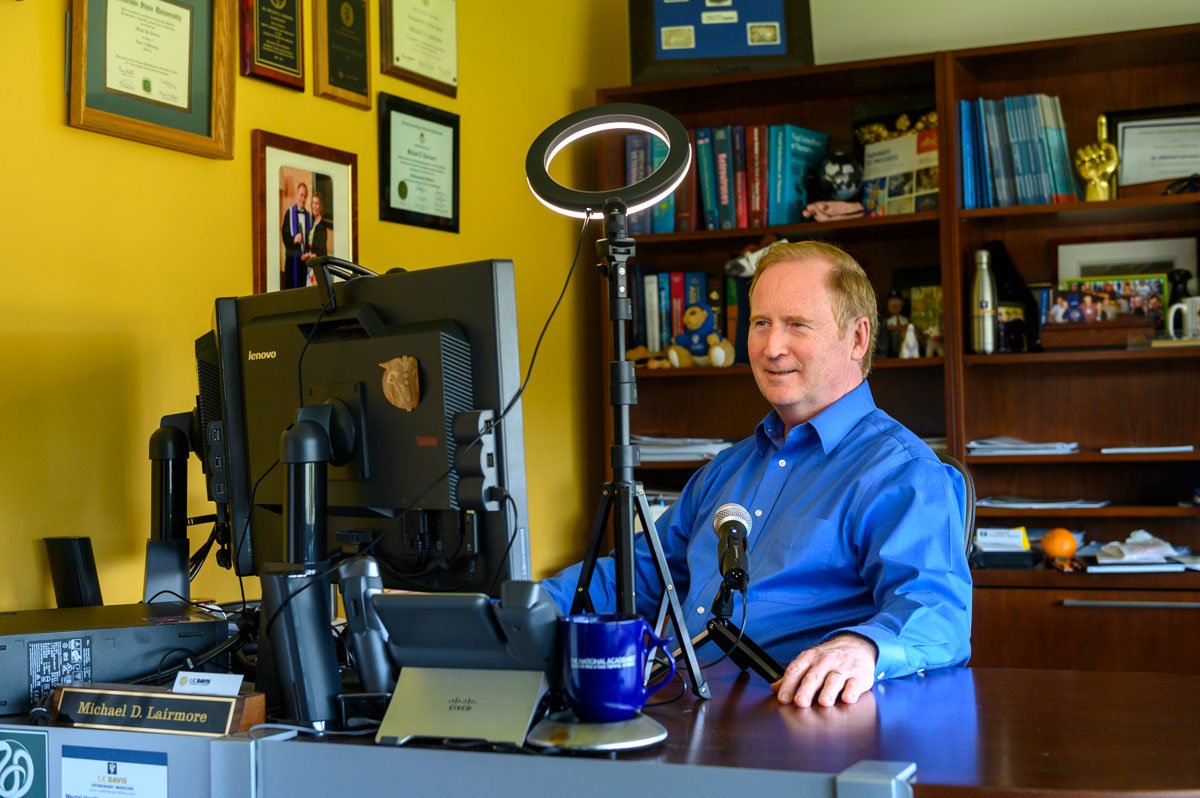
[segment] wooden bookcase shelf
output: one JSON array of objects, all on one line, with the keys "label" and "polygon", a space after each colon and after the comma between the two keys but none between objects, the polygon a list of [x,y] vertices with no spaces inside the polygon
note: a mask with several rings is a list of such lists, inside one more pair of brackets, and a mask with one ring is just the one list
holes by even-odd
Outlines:
[{"label": "wooden bookcase shelf", "polygon": [[[1086,531],[1091,540],[1123,539],[1137,525],[1175,543],[1200,549],[1200,512],[1174,506],[1200,486],[1200,453],[1101,455],[1099,448],[1163,443],[1200,445],[1200,348],[1070,351],[983,356],[970,353],[968,299],[975,250],[987,242],[1001,240],[1025,282],[1056,280],[1056,248],[1061,242],[1194,235],[1200,227],[1200,195],[1138,196],[1137,188],[1110,202],[962,210],[958,101],[1036,93],[1060,96],[1071,152],[1094,140],[1096,115],[1109,111],[1195,104],[1200,70],[1200,24],[1166,28],[606,89],[598,91],[598,102],[641,102],[673,113],[687,128],[791,122],[828,133],[832,146],[849,147],[856,103],[931,96],[939,117],[939,210],[906,215],[776,227],[641,236],[637,256],[646,271],[703,271],[720,275],[728,258],[769,232],[792,240],[815,237],[843,246],[864,265],[881,300],[904,276],[938,270],[944,294],[944,357],[878,361],[869,381],[878,405],[922,436],[946,436],[949,453],[969,463],[979,494],[1107,498],[1114,504],[1102,509],[1001,515],[981,508],[980,517],[1040,517]],[[728,369],[638,370],[638,403],[629,409],[633,433],[736,438],[747,436],[768,409],[746,365]],[[967,457],[966,441],[1005,434],[1032,441],[1078,440],[1087,450],[1068,456]],[[979,603],[975,635],[986,638],[1011,608],[997,596],[1015,587],[1052,591],[1071,584],[1071,575],[1051,574],[1048,582],[985,583],[994,601]],[[1200,574],[1140,574],[1135,581],[1106,576],[1094,585],[1108,589],[1198,590]],[[600,184],[624,185],[623,137],[611,135],[597,142]],[[678,487],[701,462],[645,463],[638,472],[652,487]],[[982,641],[974,664],[988,665],[994,653],[1027,644],[1031,652],[1043,648],[1041,641]],[[1033,668],[1051,661],[1031,655],[1023,664]],[[611,336],[603,336],[604,360],[611,360]]]},{"label": "wooden bookcase shelf", "polygon": [[1098,508],[1064,508],[1022,509],[987,507],[977,507],[976,512],[977,518],[1003,517],[1008,518],[1200,518],[1200,507],[1158,506],[1118,506],[1110,505]]}]

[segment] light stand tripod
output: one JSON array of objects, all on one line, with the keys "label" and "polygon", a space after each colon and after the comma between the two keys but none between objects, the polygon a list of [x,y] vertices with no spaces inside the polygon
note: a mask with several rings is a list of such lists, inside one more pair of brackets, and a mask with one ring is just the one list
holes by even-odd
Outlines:
[{"label": "light stand tripod", "polygon": [[633,468],[641,463],[638,447],[630,443],[629,405],[636,403],[636,383],[633,364],[625,358],[625,322],[632,318],[626,261],[635,254],[635,242],[628,237],[626,205],[618,199],[609,199],[604,202],[604,238],[597,242],[597,252],[602,260],[600,268],[609,280],[609,315],[612,326],[613,360],[610,364],[611,390],[609,400],[613,413],[613,442],[610,449],[612,480],[604,485],[572,607],[572,614],[593,609],[588,591],[597,559],[602,555],[604,530],[615,503],[614,525],[614,557],[616,569],[616,608],[619,613],[637,614],[634,527],[635,512],[640,520],[662,592],[658,604],[654,626],[658,631],[668,615],[681,642],[680,651],[684,656],[694,695],[709,699],[710,693],[688,635],[683,613],[642,485],[634,479]]}]

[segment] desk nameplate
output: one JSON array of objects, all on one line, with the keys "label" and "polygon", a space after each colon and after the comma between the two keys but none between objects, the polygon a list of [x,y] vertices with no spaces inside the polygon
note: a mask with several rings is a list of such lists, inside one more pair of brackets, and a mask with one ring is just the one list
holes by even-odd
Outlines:
[{"label": "desk nameplate", "polygon": [[52,706],[55,711],[55,722],[85,728],[128,730],[201,736],[222,736],[234,731],[244,730],[264,719],[266,702],[262,693],[255,693],[232,696],[207,696],[172,693],[163,688],[100,684],[88,684],[56,687]]}]

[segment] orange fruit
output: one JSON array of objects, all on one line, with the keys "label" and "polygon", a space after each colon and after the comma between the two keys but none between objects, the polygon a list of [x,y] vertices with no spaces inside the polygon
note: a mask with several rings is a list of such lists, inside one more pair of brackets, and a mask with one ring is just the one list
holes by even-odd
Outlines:
[{"label": "orange fruit", "polygon": [[1060,557],[1069,558],[1075,553],[1077,545],[1074,537],[1068,529],[1061,527],[1050,529],[1041,540],[1041,548],[1046,556],[1054,558]]}]

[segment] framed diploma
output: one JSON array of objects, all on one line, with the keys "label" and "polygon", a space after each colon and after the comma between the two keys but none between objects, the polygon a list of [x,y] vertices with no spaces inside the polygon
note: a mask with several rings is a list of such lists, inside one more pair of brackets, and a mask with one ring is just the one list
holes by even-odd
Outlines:
[{"label": "framed diploma", "polygon": [[314,0],[314,93],[363,109],[371,109],[370,72],[368,62],[367,0]]},{"label": "framed diploma", "polygon": [[208,0],[71,0],[71,29],[69,122],[72,126],[209,157],[233,158],[233,114],[234,104],[236,5]]},{"label": "framed diploma", "polygon": [[303,91],[305,84],[303,50],[303,0],[241,0],[241,74],[258,78]]},{"label": "framed diploma", "polygon": [[357,158],[355,154],[255,129],[252,133],[252,164],[254,289],[256,293],[303,286],[313,282],[307,263],[313,256],[332,255],[353,261],[357,253],[358,217],[357,191],[358,185]]},{"label": "framed diploma", "polygon": [[380,175],[380,219],[459,233],[459,115],[413,102],[381,92],[379,96]]},{"label": "framed diploma", "polygon": [[813,64],[811,20],[808,0],[629,0],[631,83],[638,83],[710,76],[733,72],[803,66]]},{"label": "framed diploma", "polygon": [[[1118,185],[1122,187],[1168,181],[1200,172],[1200,103],[1191,105],[1108,112],[1109,131],[1117,148],[1119,157]],[[1155,193],[1162,187],[1154,185]]]},{"label": "framed diploma", "polygon": [[381,0],[381,49],[382,71],[452,97],[457,97],[457,47],[456,0]]}]

